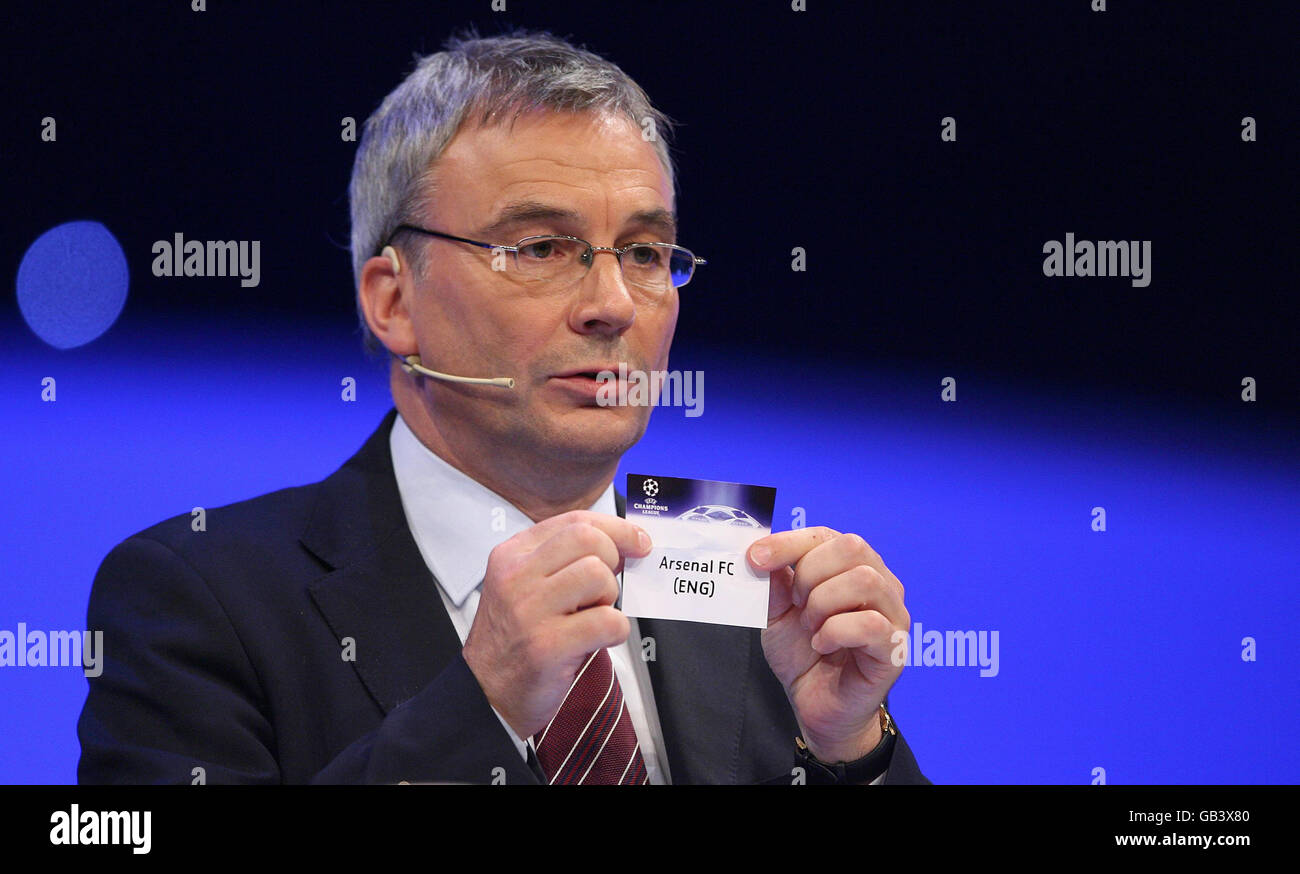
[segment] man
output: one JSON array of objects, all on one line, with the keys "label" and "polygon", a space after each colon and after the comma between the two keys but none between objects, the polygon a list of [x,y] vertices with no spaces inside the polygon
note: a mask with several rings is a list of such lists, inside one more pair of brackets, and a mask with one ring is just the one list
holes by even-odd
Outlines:
[{"label": "man", "polygon": [[[368,341],[391,352],[392,411],[356,456],[325,481],[208,512],[208,531],[194,534],[183,516],[128,539],[105,558],[92,592],[88,627],[105,630],[105,670],[93,681],[79,726],[82,782],[426,782],[585,783],[926,782],[883,705],[897,675],[892,635],[911,626],[900,583],[861,537],[818,528],[772,534],[753,543],[747,560],[772,577],[766,630],[628,618],[617,607],[623,559],[650,551],[647,534],[625,518],[612,482],[621,455],[645,433],[650,407],[597,404],[596,372],[665,370],[683,286],[701,260],[677,244],[672,167],[666,149],[667,121],[618,67],[547,35],[518,34],[494,39],[456,39],[421,63],[368,120],[351,184],[353,257],[360,313]],[[654,639],[654,660],[642,658],[644,639]]]}]

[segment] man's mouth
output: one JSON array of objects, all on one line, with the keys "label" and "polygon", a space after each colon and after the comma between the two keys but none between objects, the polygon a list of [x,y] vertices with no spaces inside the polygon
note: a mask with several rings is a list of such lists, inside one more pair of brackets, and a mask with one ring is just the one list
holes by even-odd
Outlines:
[{"label": "man's mouth", "polygon": [[602,401],[602,392],[618,392],[620,372],[618,365],[600,364],[593,364],[570,369],[554,374],[549,381],[570,396],[579,399],[583,406],[607,406]]},{"label": "man's mouth", "polygon": [[593,368],[585,368],[575,369],[555,374],[553,378],[567,379],[570,378],[583,378],[591,380],[596,380],[599,374],[603,373],[612,374],[613,378],[617,379],[619,370],[617,365],[600,365]]}]

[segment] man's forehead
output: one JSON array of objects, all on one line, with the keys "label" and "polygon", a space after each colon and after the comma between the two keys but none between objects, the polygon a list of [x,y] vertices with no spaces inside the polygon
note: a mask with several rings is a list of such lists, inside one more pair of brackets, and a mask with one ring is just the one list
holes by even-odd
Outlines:
[{"label": "man's forehead", "polygon": [[612,199],[617,211],[672,216],[673,194],[667,173],[654,146],[641,135],[641,129],[628,118],[608,113],[533,112],[521,115],[511,123],[469,124],[456,133],[434,168],[435,201],[456,201],[460,210],[473,210],[480,221],[490,214],[494,222],[518,218],[542,218],[547,210],[580,212],[578,201]]},{"label": "man's forehead", "polygon": [[[480,232],[489,234],[501,232],[535,223],[580,227],[586,224],[589,218],[581,209],[562,205],[564,198],[538,199],[534,197],[525,197],[494,206],[490,211],[491,219],[480,227]],[[674,239],[677,231],[676,217],[668,207],[653,205],[637,206],[637,200],[630,200],[612,219],[615,223],[656,230],[664,240]]]}]

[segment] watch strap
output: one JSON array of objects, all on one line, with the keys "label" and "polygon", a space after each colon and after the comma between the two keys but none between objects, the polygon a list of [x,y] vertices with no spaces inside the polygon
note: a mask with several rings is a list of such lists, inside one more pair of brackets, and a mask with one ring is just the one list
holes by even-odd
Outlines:
[{"label": "watch strap", "polygon": [[805,769],[807,783],[817,785],[847,784],[852,785],[868,783],[886,772],[890,763],[897,736],[897,729],[883,702],[879,710],[882,738],[875,748],[862,757],[851,762],[826,763],[816,758],[799,736],[795,738],[797,763]]}]

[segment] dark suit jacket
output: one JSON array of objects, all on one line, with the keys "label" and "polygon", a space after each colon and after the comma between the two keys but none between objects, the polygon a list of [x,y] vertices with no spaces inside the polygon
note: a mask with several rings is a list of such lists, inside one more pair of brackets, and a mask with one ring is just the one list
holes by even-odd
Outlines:
[{"label": "dark suit jacket", "polygon": [[[520,757],[460,654],[461,644],[408,527],[397,488],[387,439],[397,412],[392,409],[358,453],[327,479],[206,512],[206,531],[193,532],[188,514],[167,520],[118,544],[102,562],[91,593],[87,628],[104,631],[104,673],[92,680],[78,727],[82,750],[77,777],[89,783],[267,783],[436,781],[521,784],[540,782],[535,764]],[[655,660],[647,662],[673,783],[791,782],[797,726],[782,688],[764,661],[758,630],[684,622],[640,619],[641,636],[655,639]],[[886,783],[927,782],[900,734]],[[353,660],[344,659],[346,638],[353,642]]]}]

